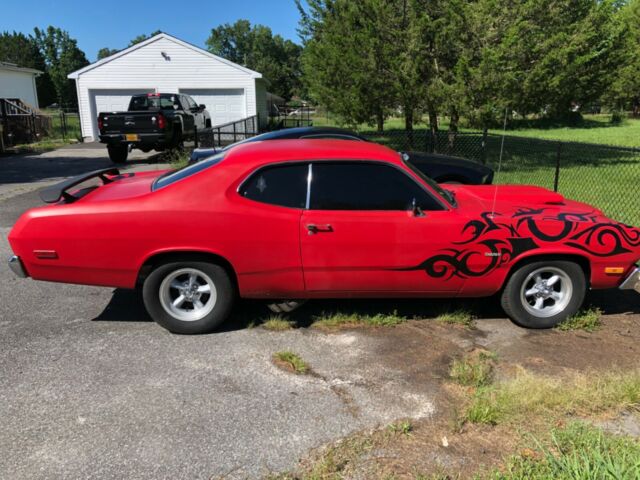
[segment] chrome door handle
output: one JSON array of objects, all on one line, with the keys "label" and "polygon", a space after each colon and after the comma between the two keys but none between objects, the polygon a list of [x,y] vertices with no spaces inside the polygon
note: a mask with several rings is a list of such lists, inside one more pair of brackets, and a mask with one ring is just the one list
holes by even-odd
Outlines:
[{"label": "chrome door handle", "polygon": [[310,236],[311,235],[321,232],[332,232],[333,230],[332,226],[329,224],[322,225],[308,224],[306,227]]}]

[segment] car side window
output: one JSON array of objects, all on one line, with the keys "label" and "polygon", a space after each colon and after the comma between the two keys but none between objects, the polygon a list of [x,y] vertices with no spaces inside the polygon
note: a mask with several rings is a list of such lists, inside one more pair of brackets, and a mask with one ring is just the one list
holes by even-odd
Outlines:
[{"label": "car side window", "polygon": [[263,203],[285,207],[302,209],[306,207],[308,164],[297,164],[268,167],[255,172],[250,178],[243,183],[239,190],[240,195],[246,198]]},{"label": "car side window", "polygon": [[427,192],[413,179],[395,167],[379,163],[360,162],[354,163],[341,162],[339,163],[313,163],[310,197],[310,209],[321,210],[377,210],[381,211],[408,210],[412,208],[413,202],[423,210],[444,210],[443,206]]}]

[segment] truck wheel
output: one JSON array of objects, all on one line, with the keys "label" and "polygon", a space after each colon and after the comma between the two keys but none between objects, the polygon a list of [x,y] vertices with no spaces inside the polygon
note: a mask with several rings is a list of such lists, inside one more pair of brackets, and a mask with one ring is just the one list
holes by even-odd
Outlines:
[{"label": "truck wheel", "polygon": [[184,150],[184,140],[182,130],[179,128],[175,128],[173,136],[169,148],[172,150],[180,151]]},{"label": "truck wheel", "polygon": [[126,162],[128,155],[128,145],[109,145],[107,148],[109,157],[113,163],[121,164]]},{"label": "truck wheel", "polygon": [[223,268],[218,265],[202,262],[170,262],[156,267],[143,283],[143,300],[149,315],[160,325],[173,333],[186,334],[199,334],[211,332],[227,319],[231,311],[235,297],[235,291],[229,276]]},{"label": "truck wheel", "polygon": [[501,304],[506,314],[516,323],[524,327],[537,329],[553,327],[575,314],[581,306],[584,300],[586,289],[585,275],[581,267],[574,262],[549,260],[529,263],[519,268],[509,279],[503,291],[501,298]]}]

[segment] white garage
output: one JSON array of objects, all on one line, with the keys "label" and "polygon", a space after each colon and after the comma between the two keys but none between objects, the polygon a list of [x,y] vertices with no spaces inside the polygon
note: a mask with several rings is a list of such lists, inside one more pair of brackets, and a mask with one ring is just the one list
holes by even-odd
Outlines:
[{"label": "white garage", "polygon": [[76,82],[82,133],[85,140],[89,141],[98,139],[97,120],[98,113],[126,110],[132,95],[142,93],[184,93],[193,97],[196,103],[206,105],[214,126],[258,115],[261,126],[267,123],[266,81],[261,74],[217,56],[167,34],[162,33],[68,75]]},{"label": "white garage", "polygon": [[180,91],[191,96],[197,103],[206,105],[207,109],[211,116],[212,121],[212,125],[219,125],[230,122],[237,119],[246,117],[246,104],[245,93],[243,89],[187,89],[180,89]]}]

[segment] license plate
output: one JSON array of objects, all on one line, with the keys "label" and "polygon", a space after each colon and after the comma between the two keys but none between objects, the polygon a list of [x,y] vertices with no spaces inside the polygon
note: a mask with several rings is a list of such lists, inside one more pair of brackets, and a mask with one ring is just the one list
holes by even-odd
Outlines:
[{"label": "license plate", "polygon": [[137,134],[126,134],[125,137],[126,137],[126,141],[138,141],[139,139],[139,135]]}]

